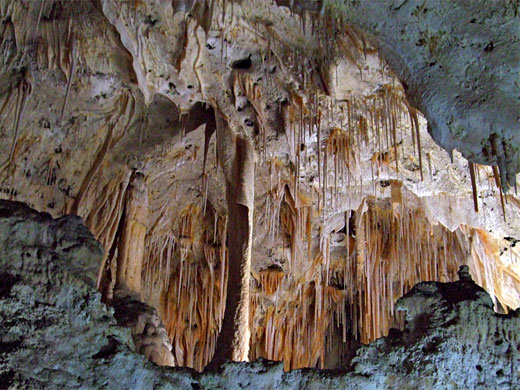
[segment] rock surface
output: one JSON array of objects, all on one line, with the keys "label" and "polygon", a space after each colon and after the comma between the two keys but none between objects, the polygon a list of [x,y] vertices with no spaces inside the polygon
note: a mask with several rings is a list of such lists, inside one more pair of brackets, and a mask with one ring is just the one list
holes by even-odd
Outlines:
[{"label": "rock surface", "polygon": [[165,328],[161,319],[158,314],[156,309],[142,302],[130,292],[128,290],[118,291],[117,289],[113,300],[110,301],[110,305],[114,308],[114,316],[120,326],[131,329],[132,338],[136,348],[136,351],[143,355],[151,361],[161,366],[176,366],[175,361],[171,351],[172,347]]},{"label": "rock surface", "polygon": [[133,346],[130,331],[117,325],[112,309],[100,302],[101,296],[95,289],[96,274],[103,254],[102,249],[82,223],[79,217],[68,216],[54,220],[47,214],[39,213],[20,203],[0,201],[0,263],[1,269],[0,320],[0,389],[58,389],[79,388],[83,389],[124,388],[129,389],[148,388],[147,383],[167,383],[175,388],[187,388],[173,378],[165,382],[156,371],[157,367],[131,350]]},{"label": "rock surface", "polygon": [[406,312],[407,325],[404,331],[392,331],[389,337],[379,339],[359,349],[351,367],[343,372],[330,372],[315,370],[297,370],[285,373],[282,364],[261,360],[250,363],[225,364],[214,372],[197,373],[188,369],[158,367],[134,352],[129,330],[117,326],[112,310],[100,302],[101,295],[94,289],[96,269],[102,258],[101,248],[77,217],[68,216],[53,220],[48,214],[39,213],[20,203],[0,201],[0,262],[2,282],[0,289],[0,389],[7,389],[238,389],[404,389],[421,388],[444,389],[514,389],[520,387],[519,312],[502,315],[494,314],[491,300],[485,291],[474,284],[465,269],[460,275],[461,281],[450,283],[420,283],[398,302],[398,308]]},{"label": "rock surface", "polygon": [[[128,264],[127,284],[160,314],[172,344],[176,364],[202,370],[213,355],[223,319],[228,285],[230,244],[225,189],[227,179],[220,163],[235,155],[230,138],[218,136],[217,128],[232,128],[232,137],[244,137],[254,146],[255,176],[243,181],[250,188],[254,180],[254,215],[251,254],[250,309],[251,335],[250,359],[284,360],[285,369],[308,367],[335,368],[351,353],[350,341],[367,343],[386,334],[395,318],[394,301],[423,280],[454,281],[459,264],[467,264],[476,283],[487,289],[498,311],[520,308],[520,198],[514,194],[503,195],[498,170],[468,161],[499,165],[503,183],[512,185],[519,160],[518,17],[514,1],[378,0],[220,0],[126,1],[0,0],[0,198],[21,201],[54,217],[77,213],[105,250],[99,281],[103,297],[109,300],[117,275],[117,265]],[[452,162],[440,143],[447,150],[455,149]],[[341,346],[334,353],[326,345]],[[140,176],[137,188],[131,183]]]}]

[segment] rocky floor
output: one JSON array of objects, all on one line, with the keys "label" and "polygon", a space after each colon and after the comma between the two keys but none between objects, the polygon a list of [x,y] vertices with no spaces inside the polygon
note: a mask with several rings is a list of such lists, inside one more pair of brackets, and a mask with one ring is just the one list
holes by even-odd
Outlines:
[{"label": "rocky floor", "polygon": [[518,311],[505,315],[495,314],[488,294],[475,284],[464,269],[460,272],[460,281],[453,283],[420,283],[398,302],[397,308],[406,312],[406,327],[359,349],[351,365],[342,372],[331,372],[307,369],[284,372],[282,364],[263,360],[247,363],[228,363],[214,371],[199,373],[189,369],[158,367],[135,352],[130,330],[117,326],[112,309],[100,302],[100,294],[93,288],[97,268],[103,252],[79,218],[71,216],[55,219],[44,213],[39,213],[20,203],[0,200],[0,389],[341,389],[412,389],[516,389],[520,388],[520,320]]}]

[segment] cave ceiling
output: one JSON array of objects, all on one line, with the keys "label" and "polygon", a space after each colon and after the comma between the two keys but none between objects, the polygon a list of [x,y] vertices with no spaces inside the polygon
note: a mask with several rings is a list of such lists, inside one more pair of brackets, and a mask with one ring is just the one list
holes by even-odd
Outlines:
[{"label": "cave ceiling", "polygon": [[[262,357],[284,361],[286,368],[325,365],[325,340],[344,339],[349,332],[365,343],[385,334],[395,320],[393,302],[420,280],[452,280],[460,264],[469,264],[474,280],[489,292],[498,311],[520,307],[520,269],[517,242],[520,237],[520,200],[515,193],[517,173],[520,169],[519,100],[519,24],[515,2],[500,1],[489,7],[482,0],[447,6],[445,1],[332,1],[316,2],[259,0],[131,1],[17,1],[0,0],[0,198],[22,201],[55,217],[70,213],[79,214],[106,250],[100,281],[107,280],[129,183],[136,171],[143,175],[148,207],[143,268],[143,299],[159,310],[173,344],[177,363],[201,369],[209,361],[222,320],[226,263],[226,175],[220,165],[229,151],[218,147],[215,129],[225,122],[232,136],[249,140],[254,150],[254,178],[244,186],[254,186],[254,214],[251,271],[251,358]],[[306,347],[296,348],[293,332],[305,341]]]}]

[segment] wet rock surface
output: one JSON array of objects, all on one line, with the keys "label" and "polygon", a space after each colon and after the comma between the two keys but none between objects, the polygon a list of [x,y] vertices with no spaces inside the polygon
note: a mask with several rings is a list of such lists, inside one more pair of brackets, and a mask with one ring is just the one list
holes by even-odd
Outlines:
[{"label": "wet rock surface", "polygon": [[0,201],[0,263],[1,271],[0,302],[0,389],[111,389],[341,389],[392,389],[423,388],[446,389],[514,389],[520,386],[519,337],[520,321],[518,311],[503,316],[493,312],[491,300],[485,291],[472,282],[466,270],[461,270],[460,281],[452,283],[427,282],[418,284],[398,302],[397,308],[406,312],[405,331],[392,330],[390,335],[360,348],[350,367],[343,372],[331,372],[315,370],[297,370],[284,373],[282,364],[261,360],[250,363],[228,363],[213,371],[200,374],[188,369],[159,367],[134,352],[130,331],[117,325],[112,309],[100,302],[100,294],[94,290],[95,268],[101,261],[102,253],[99,245],[77,217],[66,216],[55,220],[20,203]]}]

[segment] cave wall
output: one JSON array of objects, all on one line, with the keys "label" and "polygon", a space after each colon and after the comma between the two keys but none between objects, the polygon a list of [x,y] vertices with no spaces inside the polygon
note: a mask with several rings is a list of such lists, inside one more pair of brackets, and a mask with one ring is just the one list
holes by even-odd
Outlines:
[{"label": "cave wall", "polygon": [[[517,239],[520,225],[518,196],[502,193],[515,170],[515,126],[505,127],[513,118],[515,83],[507,83],[514,71],[515,47],[499,37],[513,36],[517,20],[513,3],[458,5],[453,12],[441,2],[355,2],[324,2],[324,9],[305,9],[317,2],[293,2],[293,9],[271,1],[198,1],[192,10],[186,2],[54,1],[23,1],[1,2],[0,131],[0,198],[22,201],[55,217],[78,213],[104,249],[100,286],[105,298],[115,280],[123,225],[129,216],[125,207],[133,172],[143,173],[148,199],[140,298],[159,312],[169,336],[177,363],[202,369],[211,358],[222,322],[228,266],[226,181],[212,128],[217,114],[235,134],[249,140],[255,151],[254,205],[250,313],[250,357],[283,360],[285,369],[324,365],[333,340],[345,341],[356,335],[366,343],[384,335],[394,322],[394,300],[421,280],[452,281],[459,264],[469,264],[474,279],[490,293],[496,309],[502,312],[520,306]],[[491,122],[496,123],[497,144],[485,157]],[[467,157],[474,164],[476,188],[473,192]],[[471,14],[476,23],[454,23]],[[370,298],[373,290],[382,292],[379,301]],[[501,172],[480,163],[498,163]],[[435,141],[448,150],[455,148],[452,159]],[[474,212],[473,193],[480,212]],[[481,67],[483,77],[474,76]],[[493,50],[484,50],[493,41]]]}]

